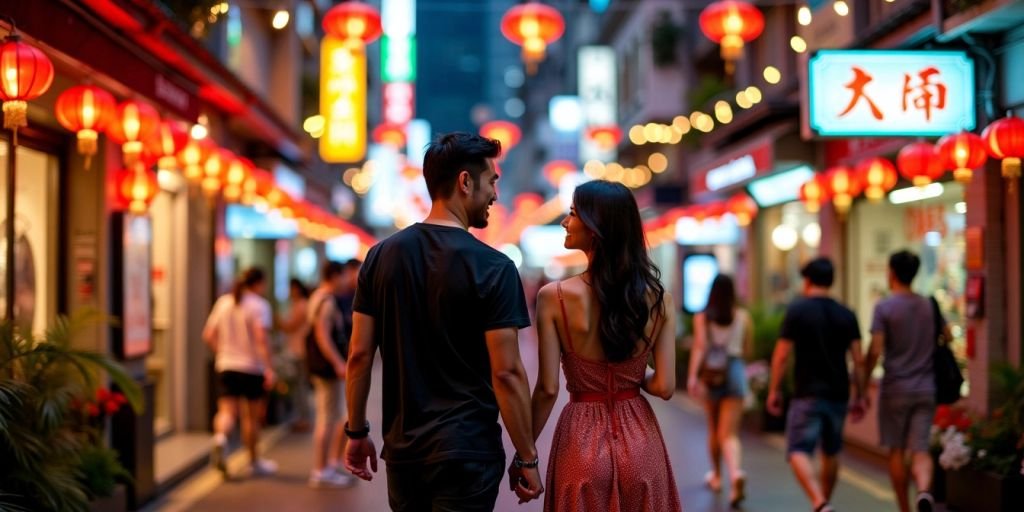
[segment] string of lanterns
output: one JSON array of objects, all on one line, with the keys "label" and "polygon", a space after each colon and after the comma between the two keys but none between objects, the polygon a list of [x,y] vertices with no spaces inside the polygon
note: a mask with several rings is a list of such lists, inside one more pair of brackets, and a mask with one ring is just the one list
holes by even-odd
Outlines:
[{"label": "string of lanterns", "polygon": [[870,202],[880,202],[887,192],[894,189],[900,175],[918,187],[924,187],[940,179],[947,171],[951,171],[956,182],[965,184],[970,182],[976,169],[983,167],[989,158],[1001,159],[1001,173],[1008,183],[1008,189],[1013,191],[1020,176],[1020,162],[1024,154],[1024,121],[1011,114],[995,121],[984,129],[981,136],[968,132],[945,135],[935,144],[921,141],[908,144],[898,152],[895,165],[884,157],[873,157],[860,161],[853,169],[843,166],[834,167],[816,175],[801,185],[799,197],[809,213],[818,212],[822,204],[830,200],[841,217],[849,211],[853,199],[863,193]]}]

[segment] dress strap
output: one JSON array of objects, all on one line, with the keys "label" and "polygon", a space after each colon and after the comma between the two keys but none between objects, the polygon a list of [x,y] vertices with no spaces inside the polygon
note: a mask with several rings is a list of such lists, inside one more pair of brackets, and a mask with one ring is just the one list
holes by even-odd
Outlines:
[{"label": "dress strap", "polygon": [[565,329],[567,350],[570,353],[574,353],[573,344],[569,327],[568,318],[563,297],[561,282],[560,280],[556,285],[558,300],[559,300],[562,316],[564,331]]}]

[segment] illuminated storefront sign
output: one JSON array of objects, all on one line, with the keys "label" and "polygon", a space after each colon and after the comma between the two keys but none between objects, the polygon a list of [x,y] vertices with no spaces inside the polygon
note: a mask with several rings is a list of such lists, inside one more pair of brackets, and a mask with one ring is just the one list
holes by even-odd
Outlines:
[{"label": "illuminated storefront sign", "polygon": [[695,195],[710,191],[719,191],[746,182],[759,175],[763,175],[771,171],[775,164],[774,142],[770,140],[763,140],[749,144],[732,153],[724,155],[698,168],[697,172],[691,174],[690,178],[691,194]]},{"label": "illuminated storefront sign", "polygon": [[384,115],[385,122],[396,124],[403,126],[412,120],[414,105],[414,89],[412,84],[408,83],[386,83],[383,87]]},{"label": "illuminated storefront sign", "polygon": [[416,77],[415,60],[415,40],[413,36],[392,36],[386,35],[381,38],[382,52],[382,80],[387,83],[394,82],[414,82]]},{"label": "illuminated storefront sign", "polygon": [[753,181],[748,185],[747,189],[753,199],[763,208],[798,200],[800,187],[814,176],[814,170],[805,164],[796,168]]},{"label": "illuminated storefront sign", "polygon": [[705,182],[708,190],[715,191],[726,187],[730,185],[742,182],[756,175],[757,169],[753,156],[749,155],[745,155],[719,167],[709,170],[705,178]]},{"label": "illuminated storefront sign", "polygon": [[974,63],[964,52],[947,51],[821,50],[809,59],[808,80],[809,127],[816,134],[822,136],[938,136],[975,128]]},{"label": "illuminated storefront sign", "polygon": [[[616,106],[616,86],[617,80],[615,51],[611,47],[603,46],[582,46],[578,53],[578,92],[583,115],[584,128],[613,125],[618,124]],[[617,148],[603,148],[587,137],[585,128],[580,139],[580,161],[597,160],[606,162],[615,160],[617,156]]]},{"label": "illuminated storefront sign", "polygon": [[325,129],[320,141],[320,156],[326,163],[353,163],[362,160],[366,151],[366,59],[363,47],[351,47],[344,41],[329,35],[324,37],[321,47],[321,101],[320,110],[325,119]]}]

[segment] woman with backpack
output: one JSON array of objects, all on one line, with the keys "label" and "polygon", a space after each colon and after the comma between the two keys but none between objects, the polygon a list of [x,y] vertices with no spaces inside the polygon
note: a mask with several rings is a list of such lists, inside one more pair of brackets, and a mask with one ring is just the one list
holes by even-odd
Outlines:
[{"label": "woman with backpack", "polygon": [[714,492],[721,491],[721,459],[724,458],[731,482],[730,493],[730,506],[737,507],[745,497],[745,473],[741,468],[741,447],[738,433],[747,387],[743,354],[749,352],[753,342],[752,322],[749,313],[737,305],[734,282],[729,276],[720,274],[713,281],[705,311],[694,316],[694,343],[690,360],[687,388],[692,396],[703,398],[708,420],[708,441],[712,470],[705,476],[705,483]]}]

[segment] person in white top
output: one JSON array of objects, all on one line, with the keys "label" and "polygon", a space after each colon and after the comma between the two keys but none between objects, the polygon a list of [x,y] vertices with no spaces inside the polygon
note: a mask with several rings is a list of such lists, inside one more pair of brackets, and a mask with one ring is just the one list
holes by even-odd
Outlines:
[{"label": "person in white top", "polygon": [[703,398],[708,420],[708,440],[712,469],[705,477],[706,485],[717,493],[721,488],[721,459],[724,457],[731,481],[730,492],[730,503],[735,509],[745,498],[745,473],[741,468],[741,447],[738,433],[747,386],[743,355],[750,353],[753,342],[752,322],[748,312],[737,306],[734,282],[729,276],[720,274],[713,281],[705,311],[694,316],[694,343],[690,358],[687,388],[693,397]]},{"label": "person in white top", "polygon": [[212,464],[227,478],[225,454],[228,437],[241,410],[245,409],[241,416],[242,438],[249,452],[251,469],[254,475],[276,473],[277,465],[272,461],[259,458],[257,452],[259,434],[265,412],[265,394],[275,381],[268,341],[272,318],[270,305],[262,295],[266,289],[266,280],[263,271],[252,267],[244,273],[232,293],[221,296],[214,305],[203,331],[203,338],[215,354],[215,367],[218,374],[220,391],[217,414],[214,419],[214,448],[211,457]]}]

